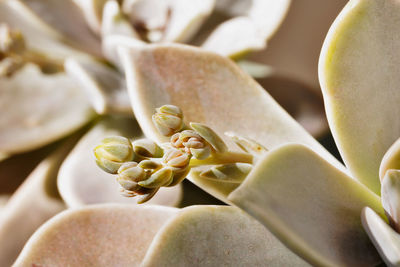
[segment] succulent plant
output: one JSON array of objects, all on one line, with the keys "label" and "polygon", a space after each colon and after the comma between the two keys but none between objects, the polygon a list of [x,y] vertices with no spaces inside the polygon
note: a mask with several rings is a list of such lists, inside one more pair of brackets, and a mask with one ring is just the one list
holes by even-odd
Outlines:
[{"label": "succulent plant", "polygon": [[[264,49],[267,41],[282,21],[291,1],[253,1],[237,9],[239,2],[234,5],[222,2],[216,5],[214,1],[195,1],[194,5],[188,6],[186,1],[166,1],[161,5],[154,1],[71,1],[39,1],[7,0],[0,2],[0,67],[1,109],[5,115],[0,122],[0,159],[5,162],[16,160],[17,169],[24,169],[25,173],[58,146],[64,147],[43,161],[1,210],[0,233],[0,265],[10,265],[32,232],[46,220],[67,207],[78,207],[89,204],[111,202],[133,203],[120,195],[113,181],[96,169],[90,150],[94,144],[109,135],[123,135],[136,140],[144,137],[133,117],[119,58],[116,52],[118,46],[148,46],[147,41],[180,42],[192,39],[192,44],[201,45],[207,35],[211,34],[203,48],[237,58],[250,51]],[[182,195],[181,186],[160,190],[152,203],[176,206]],[[237,48],[220,41],[232,37],[225,33],[237,28],[252,37],[239,40]],[[207,32],[213,25],[200,26],[216,16],[226,20],[216,32]],[[69,135],[73,136],[28,155],[15,156],[41,147]],[[133,149],[148,149],[150,144],[138,144]],[[267,11],[272,13],[265,21],[262,17]],[[19,229],[18,234],[11,230],[17,225]],[[161,19],[162,24],[152,28]]]},{"label": "succulent plant", "polygon": [[[68,206],[77,207],[83,204],[104,202],[98,195],[93,202],[76,188],[87,188],[81,192],[118,192],[118,183],[126,197],[141,195],[140,203],[162,195],[161,190],[165,188],[172,190],[168,199],[179,196],[179,184],[185,177],[230,206],[195,206],[181,209],[149,205],[105,204],[81,207],[62,212],[42,225],[26,244],[14,265],[101,265],[184,266],[188,265],[207,266],[225,265],[268,266],[375,266],[384,262],[390,266],[400,266],[399,207],[399,168],[400,148],[398,120],[399,77],[397,73],[399,42],[396,34],[399,24],[400,6],[396,0],[350,0],[333,24],[323,46],[319,64],[319,73],[329,124],[345,165],[335,158],[277,104],[260,85],[228,58],[196,47],[166,43],[146,44],[120,37],[111,39],[107,45],[109,59],[125,72],[126,85],[135,117],[142,131],[128,119],[110,116],[85,135],[62,164],[57,182],[60,193]],[[65,67],[90,84],[103,78],[117,77],[120,85],[125,86],[124,80],[90,61],[72,59]],[[80,136],[70,138],[59,151],[40,165],[33,175],[40,178],[30,180],[54,189],[44,177],[54,176],[65,155]],[[81,153],[91,153],[96,144],[97,164],[108,172],[96,177],[84,177],[83,170],[93,170],[95,159],[92,154],[91,162],[82,160]],[[98,89],[104,101],[104,110],[119,110],[114,92]],[[159,37],[159,29],[148,22],[139,34],[148,40]],[[93,20],[94,11],[84,6],[85,15],[94,32],[98,21]],[[54,214],[63,208],[62,201],[42,200],[47,203],[54,201]],[[127,1],[126,7],[142,1]],[[107,189],[100,177],[107,177]],[[117,183],[108,177],[117,174]],[[111,137],[100,144],[100,140],[107,136]]]}]

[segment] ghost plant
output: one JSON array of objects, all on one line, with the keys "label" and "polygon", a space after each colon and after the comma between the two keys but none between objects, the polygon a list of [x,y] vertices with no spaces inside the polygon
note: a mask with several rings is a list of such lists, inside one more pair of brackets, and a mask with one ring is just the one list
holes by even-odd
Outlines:
[{"label": "ghost plant", "polygon": [[[10,265],[31,233],[46,220],[66,207],[78,207],[89,204],[110,202],[135,203],[129,199],[122,197],[113,181],[98,169],[92,160],[91,147],[105,137],[111,135],[123,135],[131,139],[140,139],[144,136],[133,117],[122,66],[117,53],[117,46],[144,47],[153,42],[160,43],[183,42],[201,46],[203,50],[213,51],[227,57],[238,58],[251,51],[264,49],[267,41],[280,25],[291,1],[189,1],[117,1],[113,0],[65,1],[45,1],[4,0],[0,2],[0,65],[1,109],[5,115],[0,118],[0,159],[4,160],[20,153],[36,149],[75,132],[73,136],[57,144],[63,147],[41,163],[0,212],[0,265]],[[150,203],[174,206],[180,201],[182,188],[178,186],[160,190]],[[20,170],[29,165],[24,157]],[[88,124],[86,133],[77,130]],[[237,38],[233,31],[247,38]],[[12,231],[18,225],[18,234]],[[48,151],[47,147],[39,156]]]},{"label": "ghost plant", "polygon": [[[118,52],[126,73],[127,83],[135,115],[146,137],[156,142],[144,141],[140,147],[152,147],[152,158],[156,150],[160,152],[155,158],[161,158],[161,151],[177,150],[180,158],[186,152],[184,169],[190,168],[187,178],[225,202],[239,208],[265,226],[287,247],[311,264],[321,266],[377,266],[383,259],[388,266],[399,266],[399,192],[398,188],[400,147],[398,118],[399,78],[396,68],[400,62],[398,54],[399,3],[394,0],[355,0],[349,2],[332,25],[322,49],[319,73],[330,127],[347,168],[337,161],[275,103],[262,88],[230,61],[220,56],[190,47],[174,45],[158,45],[119,48]],[[217,208],[185,208],[177,213],[187,215],[170,219],[147,244],[133,248],[144,256],[134,259],[146,266],[152,266],[197,263],[201,265],[232,264],[229,255],[234,254],[235,264],[241,263],[251,265],[260,264],[257,250],[244,259],[234,252],[238,243],[231,239],[232,249],[225,250],[220,233],[235,228],[234,224],[228,223],[222,228],[208,229],[208,219],[224,223],[222,209],[242,213],[233,207]],[[112,209],[116,214],[120,208],[103,206],[67,212],[54,218],[43,226],[30,240],[19,258],[18,263],[32,263],[44,258],[53,262],[48,250],[50,246],[65,248],[72,247],[70,235],[87,233],[72,225],[95,218],[107,229],[107,235],[100,238],[99,230],[88,231],[97,240],[103,240],[114,232],[118,237],[123,229],[109,229],[128,214],[117,219],[95,214],[94,210]],[[136,181],[139,166],[147,157],[125,166],[126,158],[117,161],[110,156],[119,157],[121,152],[114,144],[122,143],[129,147],[129,161],[135,161],[134,147],[121,138],[112,137],[95,149],[99,165],[114,174],[117,168],[120,173],[119,181],[132,197],[140,185],[145,188],[155,181],[164,186],[174,182],[174,173],[159,178],[152,170]],[[242,156],[251,152],[264,151],[248,157],[254,159],[245,163],[249,172],[241,181],[233,179],[238,172],[220,164],[243,163],[243,157],[229,157],[233,162],[225,163],[217,156],[235,150],[235,142],[244,149]],[[88,244],[89,252],[109,255],[99,241],[94,248]],[[278,265],[305,264],[301,261],[283,262],[294,258],[286,255]],[[202,149],[210,146],[210,151],[197,157],[193,144]],[[219,151],[215,146],[215,139],[225,143],[227,150]],[[210,248],[199,233],[193,237],[195,230],[205,233],[210,242]],[[62,253],[59,249],[57,256],[64,259],[76,251]],[[225,251],[224,257],[215,256],[223,252],[210,253],[209,248]],[[168,168],[168,156],[161,163],[161,168]],[[184,131],[190,131],[190,138],[184,139],[181,135]],[[160,108],[152,119],[155,109],[165,104],[174,105]],[[212,132],[221,138],[207,138]],[[132,242],[121,243],[121,237],[117,243],[131,246]],[[266,252],[280,247],[275,244]],[[391,227],[385,222],[385,212]],[[71,259],[83,259],[81,254]],[[132,172],[126,173],[129,168],[136,168]],[[270,264],[266,258],[261,264]],[[149,216],[143,212],[144,221]],[[254,240],[262,239],[261,233]],[[171,139],[164,136],[174,134]],[[244,238],[239,244],[248,242]],[[234,132],[225,136],[226,131]],[[208,258],[211,254],[218,258]]]},{"label": "ghost plant", "polygon": [[[320,78],[330,126],[346,166],[342,165],[293,119],[250,77],[229,59],[201,49],[177,44],[145,44],[125,38],[108,39],[110,44],[120,44],[109,51],[114,57],[116,65],[124,70],[130,100],[135,116],[146,139],[141,134],[137,127],[126,129],[126,134],[118,133],[120,127],[127,124],[127,120],[111,118],[81,139],[95,143],[108,124],[121,125],[95,148],[96,162],[106,171],[117,175],[118,183],[107,177],[113,185],[120,184],[127,196],[144,195],[140,202],[159,195],[158,188],[175,184],[185,177],[232,207],[198,206],[181,209],[153,206],[135,206],[123,204],[104,204],[65,211],[45,223],[29,240],[16,262],[16,266],[39,265],[104,265],[183,266],[191,264],[204,266],[229,265],[255,265],[297,266],[310,264],[321,266],[375,266],[383,260],[389,265],[399,265],[399,235],[382,220],[386,212],[394,229],[398,229],[398,174],[399,142],[386,151],[399,136],[397,101],[400,97],[396,87],[399,83],[395,67],[399,64],[397,35],[399,6],[395,0],[355,0],[349,2],[334,23],[323,46],[320,62]],[[79,186],[86,182],[78,172],[90,168],[77,154],[85,152],[90,153],[95,146],[90,147],[81,141],[61,168],[61,173],[79,177]],[[76,206],[85,201],[73,190],[75,179],[58,179],[60,192]],[[149,39],[157,36],[159,29],[146,26],[144,33]],[[53,173],[54,169],[44,162],[36,172]],[[85,64],[69,61],[71,70],[85,70]],[[62,161],[62,149],[47,161]],[[92,191],[109,189],[89,182]],[[79,76],[86,81],[93,82],[92,76]],[[379,195],[381,191],[379,176],[382,182],[382,207]],[[111,109],[117,102],[107,102]],[[369,240],[369,234],[378,252]],[[114,135],[126,135],[128,139]],[[88,12],[86,18],[94,17]]]}]

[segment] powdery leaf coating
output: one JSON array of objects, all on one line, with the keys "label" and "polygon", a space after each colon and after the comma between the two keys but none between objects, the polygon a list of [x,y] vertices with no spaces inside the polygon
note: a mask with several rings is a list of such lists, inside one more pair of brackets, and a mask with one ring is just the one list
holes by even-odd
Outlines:
[{"label": "powdery leaf coating", "polygon": [[370,208],[367,207],[363,209],[361,217],[364,228],[367,233],[376,247],[379,253],[385,262],[389,266],[400,266],[400,235],[396,232],[377,214]]},{"label": "powdery leaf coating", "polygon": [[52,75],[44,75],[36,65],[28,64],[21,70],[10,78],[0,78],[0,109],[2,113],[8,115],[0,117],[0,152],[8,154],[13,154],[33,149],[42,146],[62,137],[74,131],[89,121],[92,117],[93,113],[86,97],[83,93],[70,78],[65,73],[61,73]]},{"label": "powdery leaf coating", "polygon": [[[136,198],[128,198],[120,195],[118,183],[116,180],[117,176],[112,175],[103,171],[96,165],[93,153],[93,148],[100,143],[102,139],[110,136],[121,135],[133,140],[143,138],[140,128],[134,120],[124,117],[118,117],[114,116],[105,118],[92,128],[78,143],[62,164],[57,181],[60,193],[63,199],[69,207],[78,207],[89,204],[108,203],[136,203]],[[151,201],[147,202],[150,204],[157,204],[170,206],[174,206],[179,203],[182,193],[181,185],[169,188],[161,188]]]},{"label": "powdery leaf coating", "polygon": [[[101,46],[100,41],[91,30],[86,23],[85,19],[86,17],[86,13],[82,13],[78,6],[73,2],[82,3],[88,3],[89,7],[91,2],[102,2],[98,0],[89,1],[87,0],[81,1],[65,0],[61,1],[43,0],[16,0],[19,1],[28,7],[35,17],[49,28],[59,34],[62,41],[95,56],[101,56]],[[101,13],[102,6],[97,7]],[[97,6],[93,4],[93,9]],[[93,26],[90,23],[89,26]]]},{"label": "powdery leaf coating", "polygon": [[224,139],[230,149],[235,149],[235,144],[222,134],[227,131],[232,131],[242,136],[255,140],[269,149],[281,144],[289,142],[298,142],[307,144],[326,157],[334,164],[340,168],[344,169],[336,160],[270,97],[267,92],[231,61],[224,57],[197,48],[181,45],[168,44],[170,45],[150,45],[143,47],[120,48],[120,55],[123,62],[127,78],[128,89],[135,115],[146,136],[150,139],[167,142],[167,138],[160,135],[150,119],[156,108],[169,103],[180,107],[184,113],[185,121],[190,122],[204,123]]},{"label": "powdery leaf coating", "polygon": [[400,108],[398,104],[400,100],[400,76],[396,68],[400,65],[400,36],[398,32],[400,25],[400,2],[396,0],[352,0],[346,6],[334,22],[327,36],[321,52],[319,67],[320,80],[323,91],[328,120],[337,145],[346,165],[354,176],[378,194],[380,193],[380,184],[378,173],[380,162],[385,152],[400,135],[400,121],[397,116],[400,112]]},{"label": "powdery leaf coating", "polygon": [[299,144],[287,144],[271,151],[258,161],[253,170],[242,184],[228,196],[229,200],[259,220],[285,244],[295,252],[312,264],[318,266],[374,266],[380,262],[379,256],[362,228],[360,214],[363,207],[369,206],[380,213],[384,214],[379,198],[362,184],[338,170],[307,147]]},{"label": "powdery leaf coating", "polygon": [[7,202],[2,210],[0,220],[0,266],[9,266],[14,262],[27,240],[37,228],[47,220],[65,208],[65,205],[59,197],[56,186],[57,173],[62,162],[68,152],[75,143],[76,139],[73,137],[66,142],[62,143],[62,147],[52,154],[39,164]]},{"label": "powdery leaf coating", "polygon": [[[42,20],[41,15],[36,14],[36,13],[22,2],[18,0],[6,0],[0,2],[0,22],[8,24],[12,28],[17,29],[21,31],[28,46],[28,48],[42,53],[52,58],[63,59],[69,56],[84,59],[90,58],[90,56],[67,45],[68,42],[62,34],[50,26],[46,22]],[[37,3],[37,1],[26,1],[30,3]],[[53,1],[57,7],[59,1]],[[91,45],[89,50],[94,51],[94,50]],[[59,2],[64,4],[64,1]],[[62,10],[63,13],[66,10]],[[50,17],[55,18],[50,15]]]},{"label": "powdery leaf coating", "polygon": [[154,266],[309,266],[307,264],[285,247],[262,225],[235,207],[219,206],[193,206],[181,210],[176,216],[163,226],[154,239],[147,252],[142,264],[147,267]]},{"label": "powdery leaf coating", "polygon": [[25,246],[14,266],[30,266],[34,264],[42,266],[139,266],[153,238],[166,221],[177,213],[177,209],[158,206],[137,206],[118,204],[103,204],[68,210],[54,217],[43,225],[30,239]]},{"label": "powdery leaf coating", "polygon": [[[172,104],[180,107],[184,113],[185,121],[203,123],[212,129],[222,138],[232,151],[239,148],[227,137],[222,134],[227,131],[232,131],[247,138],[255,140],[268,149],[272,149],[284,143],[298,142],[309,146],[328,159],[331,163],[345,171],[344,167],[335,159],[271,98],[266,91],[230,60],[221,56],[196,48],[180,45],[149,45],[145,47],[133,47],[120,49],[120,54],[126,73],[128,89],[135,115],[144,133],[148,138],[162,142],[169,141],[159,133],[150,119],[156,108],[166,104]],[[207,184],[201,184],[196,180],[197,184],[217,197],[224,199],[224,195],[231,190],[233,185],[226,185],[230,188],[223,188],[220,182],[206,181]],[[225,192],[218,194],[220,190]]]},{"label": "powdery leaf coating", "polygon": [[90,61],[85,62],[72,59],[68,59],[65,63],[65,68],[67,73],[76,80],[77,83],[85,90],[89,100],[95,110],[99,114],[122,114],[131,115],[132,111],[129,100],[125,82],[122,76],[117,72],[98,62]]}]

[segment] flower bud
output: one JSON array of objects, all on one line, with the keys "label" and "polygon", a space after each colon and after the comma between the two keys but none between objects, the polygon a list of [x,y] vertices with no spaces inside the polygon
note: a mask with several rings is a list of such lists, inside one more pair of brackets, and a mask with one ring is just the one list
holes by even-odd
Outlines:
[{"label": "flower bud", "polygon": [[153,122],[156,127],[161,134],[165,136],[170,136],[179,131],[183,128],[183,116],[182,112],[179,107],[171,105],[165,105],[155,110],[157,111],[152,117]]},{"label": "flower bud", "polygon": [[209,145],[199,134],[192,130],[185,130],[175,134],[171,137],[170,142],[173,147],[180,149],[182,149],[187,153],[191,155],[195,158],[201,160],[206,159],[211,153],[211,148]]},{"label": "flower bud", "polygon": [[190,160],[190,156],[187,153],[183,152],[180,150],[172,148],[172,149],[167,150],[165,154],[164,155],[163,160],[166,165],[175,168],[186,168],[189,164]]},{"label": "flower bud", "polygon": [[151,176],[153,173],[162,168],[162,164],[156,161],[152,160],[142,160],[138,165],[138,167],[142,168],[145,172],[147,177]]},{"label": "flower bud", "polygon": [[96,146],[94,150],[97,165],[105,171],[112,174],[116,174],[118,170],[124,162],[131,161],[134,156],[132,145],[128,139],[123,137],[116,136],[116,137],[105,138],[100,145]]},{"label": "flower bud", "polygon": [[166,167],[159,170],[154,173],[147,179],[138,183],[140,186],[148,188],[158,188],[162,186],[166,186],[170,184],[172,182],[173,174],[172,170],[170,168]]},{"label": "flower bud", "polygon": [[122,164],[120,168],[118,170],[118,176],[117,180],[120,185],[125,189],[130,191],[134,191],[138,190],[140,186],[137,183],[146,179],[146,175],[145,171],[141,168],[140,168],[136,162],[127,162],[123,164]]},{"label": "flower bud", "polygon": [[159,158],[163,156],[163,149],[159,146],[153,141],[148,139],[141,139],[133,142],[133,149],[136,155],[143,157],[148,157]]}]

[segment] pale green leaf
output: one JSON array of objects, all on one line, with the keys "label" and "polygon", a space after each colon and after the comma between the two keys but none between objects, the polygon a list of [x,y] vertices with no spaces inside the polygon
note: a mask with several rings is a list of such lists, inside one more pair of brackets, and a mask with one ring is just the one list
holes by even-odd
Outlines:
[{"label": "pale green leaf", "polygon": [[308,148],[299,144],[288,144],[272,150],[259,160],[253,170],[242,184],[228,196],[228,200],[232,202],[259,220],[287,246],[310,263],[317,266],[374,266],[380,262],[380,258],[362,228],[360,214],[363,207],[369,206],[380,213],[384,214],[379,198],[366,187],[337,169]]},{"label": "pale green leaf", "polygon": [[320,81],[323,91],[328,120],[334,137],[346,165],[354,176],[378,194],[380,193],[380,186],[378,172],[381,159],[388,148],[400,135],[400,121],[398,117],[400,110],[400,89],[400,76],[396,68],[400,65],[400,37],[397,33],[400,26],[400,6],[397,0],[351,0],[336,19],[329,31],[322,49],[319,66]]}]

